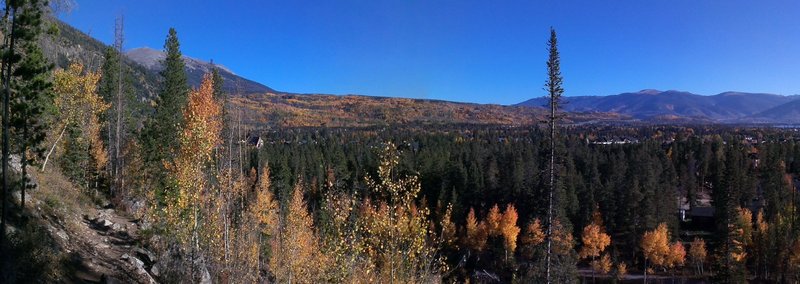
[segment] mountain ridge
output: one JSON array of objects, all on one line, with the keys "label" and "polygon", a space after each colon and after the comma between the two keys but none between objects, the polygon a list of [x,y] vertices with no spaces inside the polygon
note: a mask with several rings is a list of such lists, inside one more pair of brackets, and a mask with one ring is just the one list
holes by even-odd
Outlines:
[{"label": "mountain ridge", "polygon": [[[779,106],[797,101],[800,97],[796,95],[788,96],[765,93],[754,93],[730,91],[708,96],[700,95],[690,92],[674,90],[662,91],[646,89],[636,92],[629,92],[606,96],[586,96],[564,97],[565,102],[563,109],[569,112],[613,112],[628,115],[639,119],[652,120],[661,117],[695,117],[717,122],[730,123],[765,122],[770,123],[775,122],[800,121],[800,114],[796,115],[783,116],[765,112],[771,109],[781,110],[789,108],[778,108]],[[541,106],[547,104],[547,97],[538,97],[514,105],[517,106]]]}]

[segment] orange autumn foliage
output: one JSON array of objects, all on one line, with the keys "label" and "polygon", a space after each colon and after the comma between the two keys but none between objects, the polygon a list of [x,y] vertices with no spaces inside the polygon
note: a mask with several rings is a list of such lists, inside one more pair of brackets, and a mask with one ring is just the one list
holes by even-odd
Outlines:
[{"label": "orange autumn foliage", "polygon": [[467,218],[466,223],[466,234],[464,243],[468,247],[474,250],[478,251],[482,251],[485,247],[487,240],[486,225],[483,221],[479,223],[476,217],[474,208],[470,208]]},{"label": "orange autumn foliage", "polygon": [[498,205],[496,203],[490,210],[486,218],[486,222],[489,236],[497,236],[501,235],[501,222],[503,217]]},{"label": "orange autumn foliage", "polygon": [[579,254],[581,258],[593,258],[599,256],[602,252],[611,242],[610,236],[601,230],[600,226],[593,224],[588,224],[583,230],[581,237],[583,244],[583,246]]},{"label": "orange autumn foliage", "polygon": [[644,233],[640,244],[646,260],[655,266],[663,266],[667,264],[668,259],[670,252],[668,231],[665,223],[660,223],[656,229]]},{"label": "orange autumn foliage", "polygon": [[686,256],[686,251],[682,243],[676,240],[670,247],[670,254],[669,254],[667,266],[671,268],[672,267],[680,267],[684,265]]},{"label": "orange autumn foliage", "polygon": [[517,245],[517,239],[520,232],[520,228],[516,225],[518,218],[517,210],[512,204],[508,204],[501,219],[500,226],[500,232],[504,239],[504,243],[505,249],[509,252],[513,254],[516,249]]},{"label": "orange autumn foliage", "polygon": [[313,220],[306,208],[306,203],[303,197],[302,181],[297,183],[294,189],[283,220],[279,236],[273,239],[271,256],[269,260],[270,267],[274,273],[277,281],[283,283],[295,282],[300,283],[315,283],[321,281],[322,267],[319,263],[325,263],[323,256],[320,252],[319,243],[313,227]]}]

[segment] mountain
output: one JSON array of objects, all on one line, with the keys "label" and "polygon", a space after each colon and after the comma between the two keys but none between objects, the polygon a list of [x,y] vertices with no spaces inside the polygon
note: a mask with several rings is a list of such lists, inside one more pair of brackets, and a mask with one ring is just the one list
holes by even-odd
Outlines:
[{"label": "mountain", "polygon": [[800,123],[800,100],[796,100],[776,106],[760,112],[748,117],[754,121],[768,123],[783,123],[796,124]]},{"label": "mountain", "polygon": [[[198,86],[202,79],[203,75],[211,71],[213,67],[218,67],[223,80],[223,90],[232,93],[239,93],[243,94],[254,93],[276,93],[278,92],[264,85],[237,75],[232,71],[224,66],[186,56],[184,54],[183,58],[186,65],[187,77],[189,84],[193,86]],[[154,72],[160,72],[163,68],[162,63],[166,56],[163,51],[145,47],[128,50],[125,54],[129,59]]]},{"label": "mountain", "polygon": [[[606,96],[590,96],[564,97],[565,102],[563,109],[569,112],[611,112],[629,115],[635,118],[649,120],[654,120],[679,117],[718,122],[754,122],[758,114],[772,108],[795,101],[799,96],[785,96],[761,93],[726,92],[711,96],[706,96],[680,91],[675,91],[641,90],[643,91]],[[547,97],[539,97],[517,104],[521,106],[543,106],[547,104]]]}]

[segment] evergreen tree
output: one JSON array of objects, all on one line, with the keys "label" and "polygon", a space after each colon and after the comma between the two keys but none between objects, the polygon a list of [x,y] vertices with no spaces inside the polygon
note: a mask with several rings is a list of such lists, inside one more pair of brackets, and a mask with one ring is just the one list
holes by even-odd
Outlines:
[{"label": "evergreen tree", "polygon": [[[12,86],[13,90],[11,106],[11,124],[17,150],[21,157],[22,176],[20,181],[21,197],[21,207],[24,208],[25,202],[25,190],[30,187],[27,175],[27,165],[34,162],[34,158],[43,157],[44,150],[42,146],[47,128],[46,114],[52,109],[53,98],[52,87],[50,80],[50,72],[53,66],[47,60],[37,42],[37,35],[41,33],[42,17],[41,7],[27,7],[19,16],[19,22],[27,24],[26,36],[21,37],[21,48],[20,53],[23,58],[12,72]],[[28,157],[29,151],[35,157]],[[35,2],[30,5],[37,5]]]},{"label": "evergreen tree", "polygon": [[560,56],[557,47],[557,39],[556,32],[551,26],[550,33],[550,38],[548,42],[549,52],[549,58],[547,62],[548,76],[545,86],[549,95],[549,100],[550,112],[549,116],[550,136],[549,190],[548,195],[547,228],[546,283],[551,283],[551,271],[552,239],[554,214],[554,202],[558,197],[554,196],[557,187],[556,182],[556,130],[559,117],[557,113],[564,90],[562,86],[563,79],[560,72]]},{"label": "evergreen tree", "polygon": [[143,146],[145,153],[145,161],[157,188],[157,197],[162,199],[164,194],[172,192],[165,176],[164,164],[173,161],[178,149],[178,138],[183,120],[183,110],[187,104],[188,88],[184,62],[181,53],[177,33],[174,28],[170,28],[165,44],[166,59],[163,63],[164,69],[161,73],[163,84],[157,102],[154,115],[149,121],[143,137]]},{"label": "evergreen tree", "polygon": [[103,118],[102,123],[106,126],[103,130],[110,163],[110,175],[113,180],[111,191],[112,196],[117,191],[124,190],[125,182],[123,178],[124,152],[123,147],[129,143],[128,138],[138,126],[140,117],[137,117],[135,109],[138,109],[129,70],[122,60],[119,52],[116,48],[108,47],[105,51],[105,60],[101,68],[101,76],[98,86],[98,92],[106,102],[110,103],[111,107]]},{"label": "evergreen tree", "polygon": [[[48,96],[46,91],[49,87],[45,74],[50,68],[43,56],[37,42],[39,36],[42,32],[42,15],[47,2],[39,0],[23,0],[7,1],[3,10],[4,14],[1,21],[2,33],[5,37],[5,43],[0,49],[0,56],[3,60],[0,64],[0,79],[3,85],[2,150],[2,201],[2,216],[0,216],[0,247],[4,246],[5,240],[6,216],[8,207],[7,203],[9,188],[8,165],[10,153],[11,119],[16,120],[14,125],[17,129],[21,128],[21,149],[31,148],[35,150],[41,142],[41,112]],[[11,118],[11,106],[13,100],[14,105],[15,117]],[[25,165],[29,162],[28,157],[23,157]]]}]

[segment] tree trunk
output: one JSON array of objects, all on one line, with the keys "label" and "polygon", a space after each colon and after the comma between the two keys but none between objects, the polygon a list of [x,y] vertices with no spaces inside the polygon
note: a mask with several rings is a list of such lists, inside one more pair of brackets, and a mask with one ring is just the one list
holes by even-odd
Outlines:
[{"label": "tree trunk", "polygon": [[65,123],[65,124],[57,139],[53,144],[47,155],[46,154],[45,159],[42,165],[41,171],[44,171],[47,164],[50,156],[53,152],[56,146],[63,136],[63,134],[64,134],[68,124]]}]

